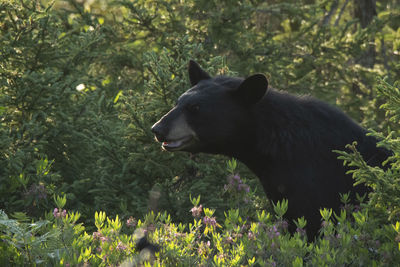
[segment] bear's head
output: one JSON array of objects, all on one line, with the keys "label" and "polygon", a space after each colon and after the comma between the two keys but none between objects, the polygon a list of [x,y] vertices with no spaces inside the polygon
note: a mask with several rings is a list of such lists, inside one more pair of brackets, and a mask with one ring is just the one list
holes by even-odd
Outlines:
[{"label": "bear's head", "polygon": [[200,152],[228,154],[254,141],[252,128],[254,123],[252,117],[254,105],[260,101],[267,92],[268,82],[265,76],[261,74],[256,74],[245,79],[219,76],[213,78],[194,61],[189,61],[189,76],[192,87],[179,97],[175,106],[157,122],[152,127],[152,131],[155,135],[157,141],[161,142],[163,150],[172,151]]}]

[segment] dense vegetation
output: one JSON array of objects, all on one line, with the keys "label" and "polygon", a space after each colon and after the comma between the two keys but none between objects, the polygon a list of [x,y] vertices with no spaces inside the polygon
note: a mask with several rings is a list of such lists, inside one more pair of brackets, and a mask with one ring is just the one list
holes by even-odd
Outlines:
[{"label": "dense vegetation", "polygon": [[[253,265],[258,266],[384,265],[391,266],[400,260],[400,186],[399,169],[400,97],[398,81],[400,77],[400,5],[395,0],[375,1],[262,0],[187,0],[94,0],[44,1],[4,0],[0,4],[0,91],[0,265],[74,265],[78,264],[105,265],[133,264],[148,259],[134,249],[139,229],[144,229],[150,240],[163,246],[155,258],[154,265],[217,266]],[[369,199],[356,206],[349,205],[346,194],[341,197],[344,204],[342,214],[331,214],[329,207],[321,211],[322,228],[320,238],[307,242],[303,229],[305,222],[299,219],[297,234],[289,235],[283,218],[286,201],[270,204],[254,176],[242,165],[218,156],[163,153],[150,132],[151,125],[174,104],[176,98],[189,87],[186,67],[189,59],[195,59],[212,74],[235,74],[244,76],[257,72],[266,73],[272,87],[298,94],[310,94],[338,106],[382,140],[380,144],[395,152],[384,170],[367,166],[351,143],[347,152],[337,152],[352,169],[355,181],[365,183],[373,189]]]}]

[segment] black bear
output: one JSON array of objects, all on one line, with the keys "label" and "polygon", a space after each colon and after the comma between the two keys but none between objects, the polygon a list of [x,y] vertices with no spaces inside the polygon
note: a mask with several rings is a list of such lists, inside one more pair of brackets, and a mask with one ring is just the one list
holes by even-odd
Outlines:
[{"label": "black bear", "polygon": [[346,169],[332,150],[344,150],[346,145],[354,141],[358,141],[358,149],[369,165],[380,165],[390,153],[386,150],[376,147],[376,139],[366,135],[367,131],[338,109],[328,104],[308,96],[301,97],[268,88],[268,81],[264,75],[256,74],[245,79],[222,76],[212,77],[195,62],[189,61],[189,76],[192,87],[179,97],[176,106],[153,125],[152,131],[164,150],[173,151],[201,152],[225,155],[236,158],[248,166],[259,178],[268,198],[275,202],[284,198],[289,199],[289,207],[286,217],[289,221],[304,216],[307,221],[307,232],[309,237],[314,237],[318,231],[321,220],[319,209],[323,207],[332,208],[337,211],[341,205],[339,194],[349,192],[363,194],[368,190],[362,185],[353,187],[354,180],[346,173]]}]

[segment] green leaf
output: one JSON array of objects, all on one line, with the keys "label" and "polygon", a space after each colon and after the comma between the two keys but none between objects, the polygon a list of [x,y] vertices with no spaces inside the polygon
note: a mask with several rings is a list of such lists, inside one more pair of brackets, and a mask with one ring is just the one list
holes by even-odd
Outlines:
[{"label": "green leaf", "polygon": [[61,209],[65,206],[66,202],[66,195],[63,195],[62,197],[54,195],[54,201],[56,205],[56,208],[57,206],[60,210]]},{"label": "green leaf", "polygon": [[115,104],[123,93],[122,89],[121,91],[120,89],[119,91],[115,97],[113,101],[114,103]]}]

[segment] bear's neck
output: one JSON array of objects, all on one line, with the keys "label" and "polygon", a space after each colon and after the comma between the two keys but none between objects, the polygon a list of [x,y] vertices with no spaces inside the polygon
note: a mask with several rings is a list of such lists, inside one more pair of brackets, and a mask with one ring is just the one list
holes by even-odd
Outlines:
[{"label": "bear's neck", "polygon": [[249,114],[247,130],[242,135],[240,145],[236,147],[234,151],[229,151],[230,156],[237,158],[245,163],[249,166],[258,169],[258,166],[254,166],[254,162],[264,162],[267,160],[290,160],[293,154],[294,150],[307,151],[307,146],[311,145],[309,138],[309,134],[310,128],[307,116],[304,105],[304,102],[298,97],[282,92],[271,89],[268,93],[259,103],[254,106]]},{"label": "bear's neck", "polygon": [[[318,106],[321,105],[327,106],[328,111],[336,112],[335,109],[317,100],[307,97],[299,97],[271,89],[263,99],[259,103],[254,106],[249,115],[248,126],[247,131],[241,135],[241,141],[230,147],[234,149],[225,149],[225,155],[236,158],[244,163],[258,176],[263,176],[262,172],[269,163],[273,169],[276,162],[289,162],[297,160],[293,158],[295,155],[303,157],[313,157],[317,154],[312,152],[319,147],[325,140],[319,137],[324,134],[328,135],[333,133],[323,133],[319,132],[318,125],[326,125],[327,130],[331,127],[327,121],[323,121],[323,117],[318,114]],[[310,134],[311,130],[315,133]],[[330,138],[332,141],[336,138]],[[326,151],[328,154],[332,151]]]},{"label": "bear's neck", "polygon": [[271,89],[268,93],[251,111],[249,121],[251,126],[247,132],[242,136],[242,140],[246,140],[245,144],[237,149],[223,154],[236,158],[244,163],[258,176],[262,176],[266,167],[274,168],[277,162],[290,164],[306,159],[310,162],[318,161],[320,157],[336,159],[337,155],[331,151],[335,149],[344,149],[346,145],[356,140],[360,142],[366,131],[346,116],[338,109],[328,104],[310,97],[299,97]]}]

